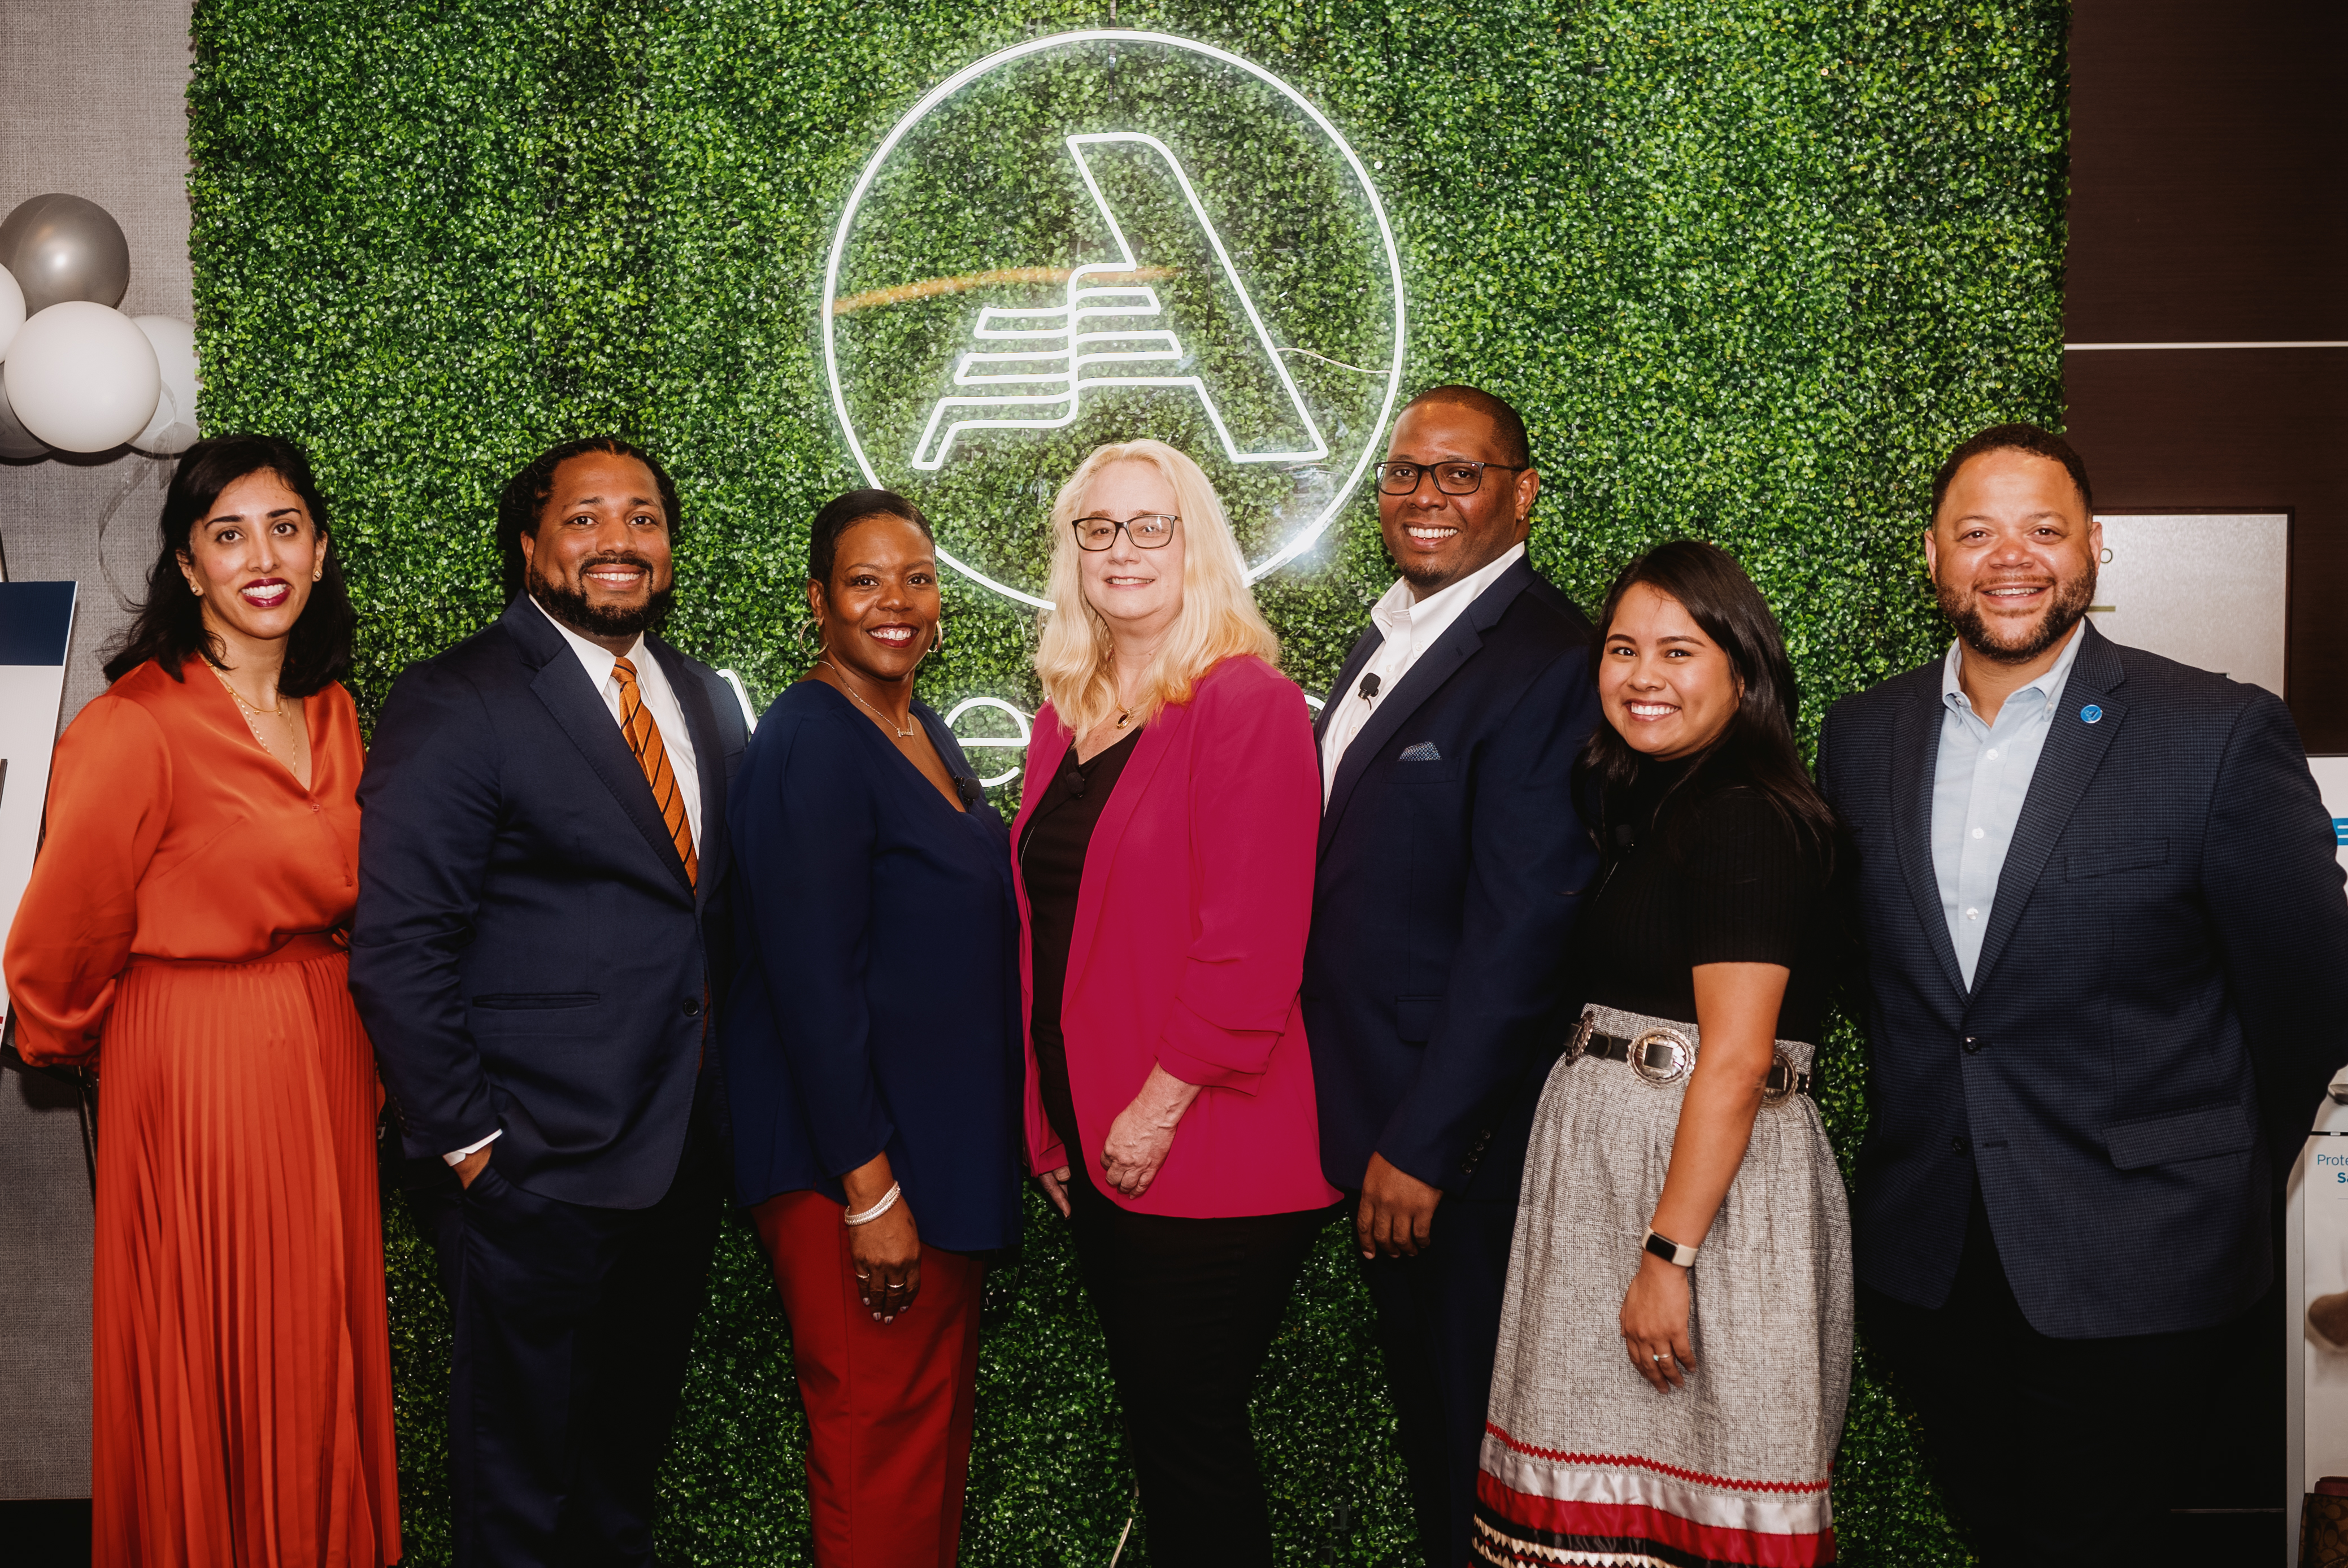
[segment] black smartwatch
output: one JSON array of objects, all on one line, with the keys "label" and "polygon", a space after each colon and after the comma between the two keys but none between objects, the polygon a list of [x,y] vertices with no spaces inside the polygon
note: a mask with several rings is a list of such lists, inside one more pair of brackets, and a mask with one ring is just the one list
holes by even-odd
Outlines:
[{"label": "black smartwatch", "polygon": [[1644,1251],[1664,1261],[1684,1268],[1692,1266],[1697,1255],[1697,1246],[1677,1244],[1650,1228],[1646,1234],[1643,1244]]}]

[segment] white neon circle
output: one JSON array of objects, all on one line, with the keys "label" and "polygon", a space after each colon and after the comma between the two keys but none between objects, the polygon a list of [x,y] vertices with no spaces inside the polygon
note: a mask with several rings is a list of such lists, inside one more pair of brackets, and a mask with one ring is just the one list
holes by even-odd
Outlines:
[{"label": "white neon circle", "polygon": [[[1376,456],[1400,387],[1406,352],[1406,303],[1398,252],[1391,225],[1365,167],[1335,126],[1297,90],[1264,68],[1224,49],[1169,34],[1128,29],[1084,29],[1044,36],[1008,47],[963,68],[932,89],[894,126],[863,169],[843,210],[827,263],[819,311],[826,372],[840,428],[865,479],[872,487],[887,487],[865,450],[850,414],[838,362],[834,310],[839,272],[856,215],[872,183],[894,149],[922,120],[962,87],[1014,60],[1044,51],[1087,42],[1157,44],[1202,56],[1247,73],[1277,90],[1327,136],[1352,170],[1375,220],[1389,272],[1393,306],[1393,357],[1379,413],[1355,464],[1316,518],[1264,560],[1248,569],[1247,580],[1255,581],[1312,548],[1350,497]],[[1049,609],[1049,601],[993,579],[940,546],[937,558],[971,579],[1019,603]],[[1075,418],[1075,344],[1071,342],[1069,420]],[[1292,396],[1295,392],[1280,353],[1272,357]],[[1175,171],[1195,207],[1196,200],[1177,163]],[[1214,247],[1226,268],[1230,264],[1218,238]],[[1246,313],[1261,331],[1251,302]],[[1072,307],[1077,280],[1070,279]],[[1307,427],[1320,440],[1308,414]]]}]

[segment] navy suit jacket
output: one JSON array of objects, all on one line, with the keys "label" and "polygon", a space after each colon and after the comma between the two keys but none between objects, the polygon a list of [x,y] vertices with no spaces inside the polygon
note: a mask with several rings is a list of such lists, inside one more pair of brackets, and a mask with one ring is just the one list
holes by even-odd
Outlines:
[{"label": "navy suit jacket", "polygon": [[[1564,1040],[1568,940],[1599,857],[1571,800],[1570,766],[1598,719],[1588,619],[1522,559],[1477,597],[1395,686],[1346,749],[1323,812],[1303,998],[1314,1068],[1323,1172],[1334,1186],[1358,1190],[1373,1152],[1405,1172],[1455,1194],[1514,1201],[1540,1083]],[[1373,625],[1350,652],[1320,719],[1354,695],[1359,673],[1384,639]]]},{"label": "navy suit jacket", "polygon": [[2064,1339],[2178,1331],[2219,1324],[2258,1300],[2271,1278],[2270,1212],[2275,1177],[2293,1158],[2333,1071],[2348,1059],[2348,909],[2331,825],[2284,704],[2270,692],[2111,641],[2087,624],[2003,865],[1972,987],[1963,985],[1943,912],[1931,845],[1931,799],[1943,712],[1940,661],[1834,706],[1818,753],[1821,785],[1854,835],[1869,986],[1873,1119],[1859,1157],[1854,1214],[1857,1274],[1876,1291],[1928,1308],[1949,1299],[1976,1183],[2015,1297],[2034,1328]]},{"label": "navy suit jacket", "polygon": [[704,1050],[707,998],[723,997],[729,979],[726,788],[747,739],[739,710],[711,671],[650,636],[644,643],[672,685],[691,732],[702,802],[697,886],[689,880],[642,770],[583,667],[538,607],[520,596],[492,626],[399,676],[380,715],[361,787],[360,878],[350,979],[411,1158],[431,1161],[502,1129],[491,1158],[506,1181],[546,1197],[617,1210],[650,1207],[668,1191],[685,1147]]}]

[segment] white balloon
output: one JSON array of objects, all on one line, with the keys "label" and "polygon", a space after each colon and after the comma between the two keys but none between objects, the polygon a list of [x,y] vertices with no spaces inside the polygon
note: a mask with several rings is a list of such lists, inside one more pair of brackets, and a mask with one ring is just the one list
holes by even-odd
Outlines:
[{"label": "white balloon", "polygon": [[25,300],[21,287],[7,268],[0,265],[0,361],[5,360],[10,344],[26,320]]},{"label": "white balloon", "polygon": [[166,316],[148,315],[131,319],[150,342],[159,364],[162,388],[154,413],[142,431],[129,439],[131,446],[158,456],[179,455],[198,439],[196,420],[197,362],[192,325]]},{"label": "white balloon", "polygon": [[31,316],[16,334],[0,374],[15,417],[38,439],[59,450],[91,454],[122,445],[141,432],[156,411],[161,390],[160,368],[152,344],[131,319],[110,308],[83,300],[57,302]]}]

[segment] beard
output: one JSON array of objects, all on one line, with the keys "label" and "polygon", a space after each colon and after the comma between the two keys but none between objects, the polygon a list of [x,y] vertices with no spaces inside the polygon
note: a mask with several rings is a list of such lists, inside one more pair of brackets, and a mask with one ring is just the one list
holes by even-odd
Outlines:
[{"label": "beard", "polygon": [[2037,624],[2017,635],[2001,638],[1980,610],[1980,589],[1960,590],[1940,583],[1934,586],[1940,606],[1959,637],[1972,651],[1993,661],[2008,664],[2026,664],[2060,642],[2086,613],[2096,588],[2096,572],[2092,563],[2082,575],[2056,582],[2053,600]]},{"label": "beard", "polygon": [[[652,590],[642,606],[609,607],[592,604],[582,589],[542,576],[533,565],[526,573],[526,589],[551,615],[585,635],[602,637],[632,637],[659,626],[672,609],[675,583]],[[581,575],[596,565],[621,564],[639,567],[651,581],[654,567],[646,558],[631,551],[607,551],[597,554],[578,564]]]}]

